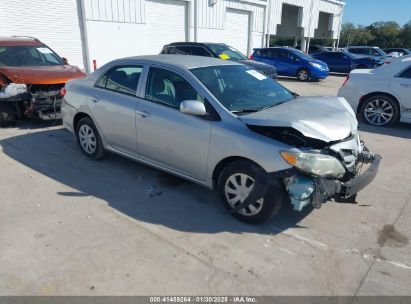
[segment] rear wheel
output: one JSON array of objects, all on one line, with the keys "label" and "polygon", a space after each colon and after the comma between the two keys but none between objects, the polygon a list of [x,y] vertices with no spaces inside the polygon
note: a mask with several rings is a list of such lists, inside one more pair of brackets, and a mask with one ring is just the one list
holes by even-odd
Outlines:
[{"label": "rear wheel", "polygon": [[380,126],[384,127],[391,126],[398,122],[399,118],[399,108],[397,103],[392,97],[385,95],[376,95],[366,99],[361,108],[360,113],[363,120],[369,124],[376,126]]},{"label": "rear wheel", "polygon": [[[253,189],[257,174],[261,168],[251,162],[243,161],[237,161],[227,166],[223,171],[220,176],[218,184],[218,190],[222,201],[227,210],[231,210],[239,206],[246,199]],[[278,185],[270,186],[267,191],[267,193],[262,198],[233,214],[237,218],[245,222],[252,224],[258,224],[266,221],[279,212],[283,203],[284,195],[280,182],[278,180]]]},{"label": "rear wheel", "polygon": [[303,68],[299,70],[298,69],[297,76],[298,80],[303,81],[308,81],[310,78],[310,73],[307,69]]},{"label": "rear wheel", "polygon": [[94,123],[91,118],[87,117],[82,117],[78,123],[76,129],[76,133],[79,145],[83,152],[90,158],[98,160],[103,158],[105,154],[104,148],[102,144],[101,138]]}]

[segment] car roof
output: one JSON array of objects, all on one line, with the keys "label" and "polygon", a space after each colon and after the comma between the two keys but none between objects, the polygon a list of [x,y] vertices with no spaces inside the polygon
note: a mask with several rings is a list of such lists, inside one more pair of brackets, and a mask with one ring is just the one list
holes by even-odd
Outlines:
[{"label": "car roof", "polygon": [[165,47],[168,46],[178,46],[182,45],[187,46],[199,46],[216,45],[227,45],[224,43],[206,42],[175,42],[165,45]]},{"label": "car roof", "polygon": [[115,60],[111,63],[131,62],[135,62],[153,64],[163,64],[172,67],[190,69],[198,68],[202,67],[228,65],[242,65],[234,61],[202,56],[174,55],[161,54],[159,55],[155,55],[139,56],[129,57]]},{"label": "car roof", "polygon": [[346,49],[355,48],[380,48],[377,46],[350,46],[345,48],[348,48]]},{"label": "car roof", "polygon": [[0,46],[14,46],[33,45],[45,45],[37,39],[32,37],[19,36],[1,37],[0,35]]}]

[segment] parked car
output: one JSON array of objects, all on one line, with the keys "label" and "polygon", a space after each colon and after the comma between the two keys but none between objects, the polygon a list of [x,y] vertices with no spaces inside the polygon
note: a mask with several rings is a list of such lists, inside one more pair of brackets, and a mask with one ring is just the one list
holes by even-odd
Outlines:
[{"label": "parked car", "polygon": [[34,117],[39,117],[44,119],[57,118],[61,117],[60,112],[61,98],[60,91],[69,79],[79,78],[87,76],[79,68],[68,64],[66,59],[62,58],[58,55],[46,45],[37,39],[28,37],[0,37],[0,125],[13,123],[15,119],[23,116]]},{"label": "parked car", "polygon": [[372,125],[379,126],[391,126],[399,121],[411,123],[411,56],[407,56],[399,59],[388,65],[383,66],[373,70],[355,70],[350,73],[348,78],[344,85],[339,90],[338,96],[344,97],[363,120]]},{"label": "parked car", "polygon": [[230,60],[240,62],[256,70],[261,72],[265,75],[273,79],[277,79],[278,77],[276,69],[272,66],[249,59],[244,55],[240,52],[232,47],[227,45],[223,43],[207,43],[185,42],[175,42],[164,46],[160,54],[169,54],[190,55],[210,57],[218,58],[226,60]]},{"label": "parked car", "polygon": [[399,57],[409,55],[411,55],[411,50],[404,48],[387,48],[389,49],[384,49],[384,52],[389,55],[392,53],[397,53]]},{"label": "parked car", "polygon": [[329,76],[329,69],[326,63],[315,59],[294,48],[284,48],[272,47],[270,48],[256,48],[250,58],[257,61],[272,65],[275,67],[279,76],[285,76],[296,77],[301,81],[324,79]]},{"label": "parked car", "polygon": [[[319,45],[310,45],[308,50],[308,54],[314,54],[326,51],[330,50],[326,47]],[[299,45],[297,45],[296,49],[301,50],[301,46]]]},{"label": "parked car", "polygon": [[[67,83],[62,109],[64,126],[76,135],[80,147],[84,154],[93,159],[101,159],[107,151],[114,152],[218,191],[225,206],[234,216],[249,223],[261,223],[279,211],[283,203],[290,201],[297,211],[309,204],[319,207],[330,198],[338,199],[351,197],[371,182],[377,173],[380,157],[369,154],[360,141],[355,114],[344,99],[335,97],[297,97],[277,82],[238,62],[197,56],[158,55],[127,58],[112,61],[82,80],[72,80]],[[370,168],[358,177],[358,169],[364,162],[371,163]]]},{"label": "parked car", "polygon": [[326,63],[328,66],[331,72],[344,73],[348,73],[355,69],[372,69],[380,66],[384,64],[383,60],[368,56],[360,56],[356,55],[346,52],[321,52],[311,56]]},{"label": "parked car", "polygon": [[381,60],[388,61],[389,61],[389,56],[382,50],[378,47],[372,46],[349,46],[351,47],[346,47],[344,50],[347,52],[357,55],[373,56]]}]

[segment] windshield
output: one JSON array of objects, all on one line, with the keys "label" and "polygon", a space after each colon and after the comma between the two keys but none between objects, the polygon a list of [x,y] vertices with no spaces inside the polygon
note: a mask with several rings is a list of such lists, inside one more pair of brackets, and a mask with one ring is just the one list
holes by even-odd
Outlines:
[{"label": "windshield", "polygon": [[32,45],[28,46],[0,46],[0,66],[22,67],[29,66],[40,66],[63,65],[64,63],[63,61],[59,56],[46,46],[42,45],[37,45],[33,46]]},{"label": "windshield", "polygon": [[222,44],[211,44],[206,46],[211,49],[213,53],[215,53],[218,57],[222,59],[239,60],[247,60],[248,58],[237,50],[232,47]]},{"label": "windshield", "polygon": [[216,66],[192,69],[191,71],[223,105],[227,109],[238,114],[257,111],[277,105],[291,100],[295,98],[292,93],[275,81],[254,70],[242,65],[225,65],[223,66]]}]

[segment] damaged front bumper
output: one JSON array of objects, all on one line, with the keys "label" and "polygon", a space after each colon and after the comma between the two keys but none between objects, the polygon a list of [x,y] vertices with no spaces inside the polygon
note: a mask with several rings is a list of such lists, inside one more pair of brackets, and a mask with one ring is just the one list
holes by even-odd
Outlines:
[{"label": "damaged front bumper", "polygon": [[60,90],[65,84],[49,85],[30,85],[14,84],[12,83],[3,88],[0,94],[0,103],[6,103],[14,108],[14,115],[19,118],[24,116],[31,117],[38,117],[45,120],[56,119],[61,119],[61,108],[62,98],[60,94]]},{"label": "damaged front bumper", "polygon": [[311,176],[300,172],[294,168],[286,171],[277,173],[275,177],[282,177],[285,182],[287,191],[288,191],[291,203],[296,211],[300,211],[306,206],[311,204],[316,208],[320,208],[323,203],[331,199],[333,199],[338,202],[354,197],[360,191],[372,182],[376,176],[380,165],[381,156],[377,154],[372,156],[364,151],[358,161],[357,167],[361,167],[364,165],[369,165],[365,172],[358,174],[358,170],[354,176],[343,181]]}]

